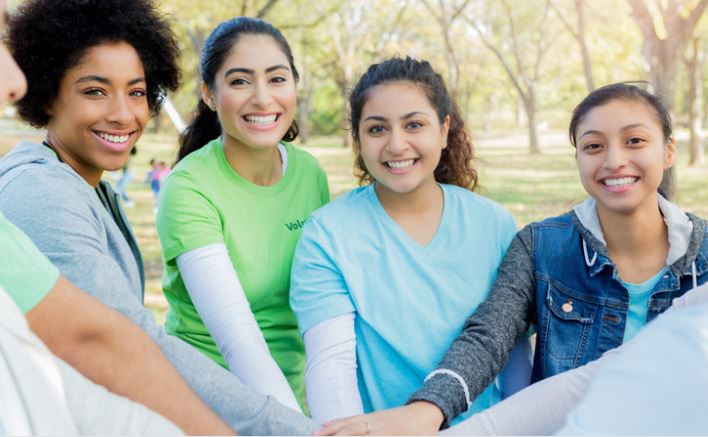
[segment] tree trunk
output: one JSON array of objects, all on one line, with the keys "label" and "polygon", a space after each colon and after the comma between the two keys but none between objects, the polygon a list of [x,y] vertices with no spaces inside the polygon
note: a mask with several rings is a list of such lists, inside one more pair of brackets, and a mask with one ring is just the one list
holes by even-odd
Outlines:
[{"label": "tree trunk", "polygon": [[695,38],[693,42],[693,52],[688,66],[689,82],[689,127],[690,133],[689,146],[690,151],[689,166],[701,166],[705,164],[705,157],[702,137],[701,126],[702,116],[701,118],[703,83],[703,62],[699,39]]},{"label": "tree trunk", "polygon": [[578,37],[577,39],[581,49],[584,71],[588,92],[592,92],[595,88],[591,61],[586,41],[585,32],[584,0],[575,0],[578,19]]},{"label": "tree trunk", "polygon": [[535,90],[531,88],[528,95],[523,97],[523,106],[525,110],[528,122],[529,153],[533,155],[541,153],[539,145],[538,136],[536,113]]}]

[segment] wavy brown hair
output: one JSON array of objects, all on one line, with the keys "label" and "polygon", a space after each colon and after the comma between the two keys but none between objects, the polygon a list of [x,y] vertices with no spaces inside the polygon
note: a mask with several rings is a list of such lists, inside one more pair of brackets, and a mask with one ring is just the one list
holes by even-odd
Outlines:
[{"label": "wavy brown hair", "polygon": [[372,88],[381,84],[404,81],[418,85],[423,89],[430,103],[435,110],[440,123],[444,123],[445,117],[450,116],[450,125],[447,140],[447,147],[442,150],[440,161],[434,172],[436,182],[454,185],[474,191],[478,185],[478,174],[473,165],[474,159],[474,148],[469,134],[466,130],[463,119],[456,104],[449,95],[442,77],[434,71],[429,62],[408,57],[404,59],[395,57],[378,64],[371,65],[354,88],[349,98],[351,112],[350,119],[355,154],[354,173],[358,178],[360,186],[373,183],[374,179],[367,169],[360,152],[361,148],[359,130],[363,108],[367,101]]}]

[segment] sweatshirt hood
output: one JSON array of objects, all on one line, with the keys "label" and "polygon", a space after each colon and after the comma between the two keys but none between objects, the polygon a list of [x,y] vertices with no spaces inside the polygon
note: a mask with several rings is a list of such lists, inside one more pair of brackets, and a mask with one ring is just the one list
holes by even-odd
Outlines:
[{"label": "sweatshirt hood", "polygon": [[[668,230],[669,246],[669,251],[667,255],[666,264],[668,266],[672,265],[687,253],[691,242],[694,224],[684,212],[678,207],[657,193],[658,204],[661,211]],[[595,198],[591,197],[576,206],[573,209],[579,221],[605,248],[606,244],[597,213]]]}]

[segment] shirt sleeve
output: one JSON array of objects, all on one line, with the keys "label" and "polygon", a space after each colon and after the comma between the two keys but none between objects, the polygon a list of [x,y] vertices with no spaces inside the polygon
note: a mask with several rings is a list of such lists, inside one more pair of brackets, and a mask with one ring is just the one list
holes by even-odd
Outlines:
[{"label": "shirt sleeve", "polygon": [[300,330],[302,334],[316,324],[343,314],[356,311],[344,279],[337,263],[337,257],[331,237],[323,225],[313,216],[306,223],[295,251],[291,276],[290,304],[297,317]]},{"label": "shirt sleeve", "polygon": [[218,243],[224,243],[221,217],[217,208],[187,173],[178,172],[169,175],[160,193],[158,211],[156,223],[165,261],[170,262],[182,253],[205,246]]},{"label": "shirt sleeve", "polygon": [[0,213],[0,251],[2,259],[0,263],[0,284],[8,293],[21,310],[26,313],[36,306],[51,290],[59,278],[59,270],[45,257],[28,237]]},{"label": "shirt sleeve", "polygon": [[513,240],[499,268],[498,276],[488,297],[466,321],[460,334],[452,344],[437,367],[426,380],[422,388],[413,394],[408,402],[421,400],[433,403],[441,409],[445,418],[443,428],[448,426],[451,421],[468,409],[470,403],[486,388],[502,369],[507,362],[509,353],[517,342],[526,332],[532,322],[533,307],[535,299],[535,286],[532,253],[532,236],[530,227],[525,227]]}]

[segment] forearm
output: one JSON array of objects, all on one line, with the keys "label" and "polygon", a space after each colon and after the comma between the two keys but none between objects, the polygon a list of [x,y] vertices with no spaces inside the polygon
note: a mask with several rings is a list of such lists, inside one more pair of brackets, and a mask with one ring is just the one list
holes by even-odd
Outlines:
[{"label": "forearm", "polygon": [[64,388],[67,405],[78,431],[78,435],[182,435],[182,431],[166,419],[142,405],[107,391],[104,387],[91,382],[62,360],[55,358]]},{"label": "forearm", "polygon": [[304,339],[307,353],[307,366],[305,378],[308,404],[313,418],[319,421],[331,420],[364,413],[357,383],[356,367],[356,342],[354,330],[354,313],[348,313],[320,323],[307,330],[304,335]]},{"label": "forearm", "polygon": [[412,395],[409,402],[420,400],[430,402],[438,406],[445,416],[444,426],[469,408],[472,401],[486,388],[502,369],[508,359],[508,354],[516,343],[527,331],[530,324],[534,299],[533,262],[531,257],[530,240],[524,239],[521,232],[512,243],[500,267],[497,279],[488,297],[467,320],[460,335],[454,341],[434,371],[429,374],[422,388]]},{"label": "forearm", "polygon": [[65,279],[61,278],[51,293],[28,314],[29,325],[54,353],[96,383],[104,386],[114,393],[121,395],[144,405],[168,418],[189,434],[227,434],[232,432],[214,413],[205,406],[167,360],[157,346],[139,327],[78,289]]},{"label": "forearm", "polygon": [[273,396],[285,405],[299,412],[301,409],[282,371],[271,355],[268,346],[252,312],[244,290],[234,268],[225,244],[213,244],[178,255],[177,262],[180,273],[194,305],[230,370],[244,383],[264,394]]}]

